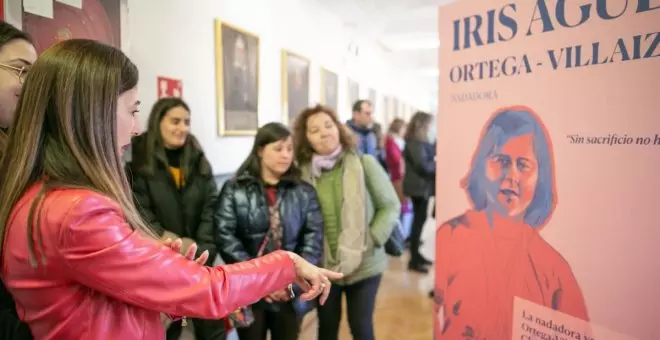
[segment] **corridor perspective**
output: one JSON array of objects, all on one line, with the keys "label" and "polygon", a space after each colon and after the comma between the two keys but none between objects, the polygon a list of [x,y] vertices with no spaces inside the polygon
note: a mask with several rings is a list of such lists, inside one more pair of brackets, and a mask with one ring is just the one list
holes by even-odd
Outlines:
[{"label": "corridor perspective", "polygon": [[0,0],[0,340],[408,340],[511,339],[660,340],[659,191],[660,0]]},{"label": "corridor perspective", "polygon": [[[435,149],[438,84],[437,8],[451,0],[398,1],[310,0],[0,0],[0,167],[19,176],[0,175],[1,233],[0,339],[189,340],[430,340],[433,332],[434,235]],[[329,295],[325,306],[315,304],[322,293]],[[300,298],[308,291],[310,302]]]}]

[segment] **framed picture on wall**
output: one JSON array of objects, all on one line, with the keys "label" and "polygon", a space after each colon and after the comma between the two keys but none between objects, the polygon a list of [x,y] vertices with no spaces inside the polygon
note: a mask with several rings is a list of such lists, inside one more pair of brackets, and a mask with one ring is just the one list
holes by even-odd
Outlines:
[{"label": "framed picture on wall", "polygon": [[399,100],[395,97],[393,97],[392,100],[392,114],[394,118],[403,118],[400,109],[399,104]]},{"label": "framed picture on wall", "polygon": [[258,127],[259,97],[259,37],[253,34],[216,19],[215,24],[215,47],[218,132],[219,136],[247,136],[256,134]]},{"label": "framed picture on wall", "polygon": [[53,2],[52,18],[27,12],[22,12],[22,22],[23,30],[31,36],[38,53],[61,41],[74,38],[79,39],[88,39],[97,40],[121,49],[121,0],[82,0],[79,7],[56,1]]},{"label": "framed picture on wall", "polygon": [[382,106],[383,112],[383,116],[386,124],[389,125],[393,118],[391,111],[391,101],[390,96],[384,96],[383,99],[383,108]]},{"label": "framed picture on wall", "polygon": [[283,124],[291,126],[298,114],[309,106],[309,95],[310,63],[309,59],[286,50],[282,50],[282,100]]},{"label": "framed picture on wall", "polygon": [[321,67],[321,82],[320,80],[321,88],[321,93],[320,100],[321,104],[327,106],[336,113],[338,109],[338,75],[330,70]]},{"label": "framed picture on wall", "polygon": [[356,101],[360,99],[359,96],[359,83],[349,78],[347,80],[348,100],[349,110],[352,115],[352,109],[353,105]]},{"label": "framed picture on wall", "polygon": [[368,99],[372,104],[372,109],[375,113],[376,110],[377,104],[377,93],[375,89],[371,89],[371,87],[368,91]]}]

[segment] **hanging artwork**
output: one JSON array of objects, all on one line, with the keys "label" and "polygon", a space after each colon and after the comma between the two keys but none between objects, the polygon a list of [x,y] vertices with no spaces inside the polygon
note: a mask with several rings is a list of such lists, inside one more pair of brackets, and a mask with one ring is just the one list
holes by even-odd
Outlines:
[{"label": "hanging artwork", "polygon": [[338,108],[338,75],[335,73],[324,68],[321,68],[321,104],[327,106],[335,112],[337,112]]},{"label": "hanging artwork", "polygon": [[359,83],[349,78],[347,81],[348,95],[348,104],[351,111],[353,106],[356,101],[360,99],[359,96]]},{"label": "hanging artwork", "polygon": [[254,135],[258,127],[259,91],[259,40],[257,36],[216,19],[215,28],[217,109],[218,119],[218,132],[220,136],[230,135],[237,136]]},{"label": "hanging artwork", "polygon": [[310,61],[303,57],[283,49],[282,54],[282,96],[283,116],[284,124],[291,125],[300,112],[309,106],[309,88],[310,66]]}]

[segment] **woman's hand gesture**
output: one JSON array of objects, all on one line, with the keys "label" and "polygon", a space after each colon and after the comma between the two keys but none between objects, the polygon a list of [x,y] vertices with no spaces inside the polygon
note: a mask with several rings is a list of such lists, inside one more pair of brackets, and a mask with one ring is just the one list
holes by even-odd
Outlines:
[{"label": "woman's hand gesture", "polygon": [[[199,264],[203,265],[207,262],[209,255],[208,250],[203,252],[197,259],[193,259],[196,253],[198,248],[196,243],[192,243],[188,248],[184,256],[190,260],[197,262]],[[165,245],[169,247],[174,251],[181,254],[181,249],[184,241],[180,238],[173,240],[169,238],[164,241]]]},{"label": "woman's hand gesture", "polygon": [[304,292],[300,297],[304,300],[307,301],[320,297],[319,302],[322,306],[327,299],[330,292],[331,284],[331,280],[337,280],[342,278],[343,274],[314,266],[295,253],[289,252],[289,256],[293,260],[297,276],[296,283]]}]

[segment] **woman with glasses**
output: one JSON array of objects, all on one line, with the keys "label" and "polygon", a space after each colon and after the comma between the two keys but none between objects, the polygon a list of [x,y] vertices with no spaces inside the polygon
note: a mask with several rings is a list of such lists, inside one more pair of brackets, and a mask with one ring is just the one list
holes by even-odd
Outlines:
[{"label": "woman with glasses", "polygon": [[37,57],[37,53],[33,45],[29,36],[6,22],[0,21],[0,157],[6,138],[7,130],[13,119],[14,111],[21,91],[24,78],[27,72]]},{"label": "woman with glasses", "polygon": [[[13,119],[14,112],[22,87],[23,80],[29,68],[36,59],[37,54],[29,36],[6,22],[0,21],[0,159],[4,153],[7,131]],[[0,339],[7,339],[22,340],[33,339],[26,324],[19,321],[13,299],[2,283],[0,287]]]}]

